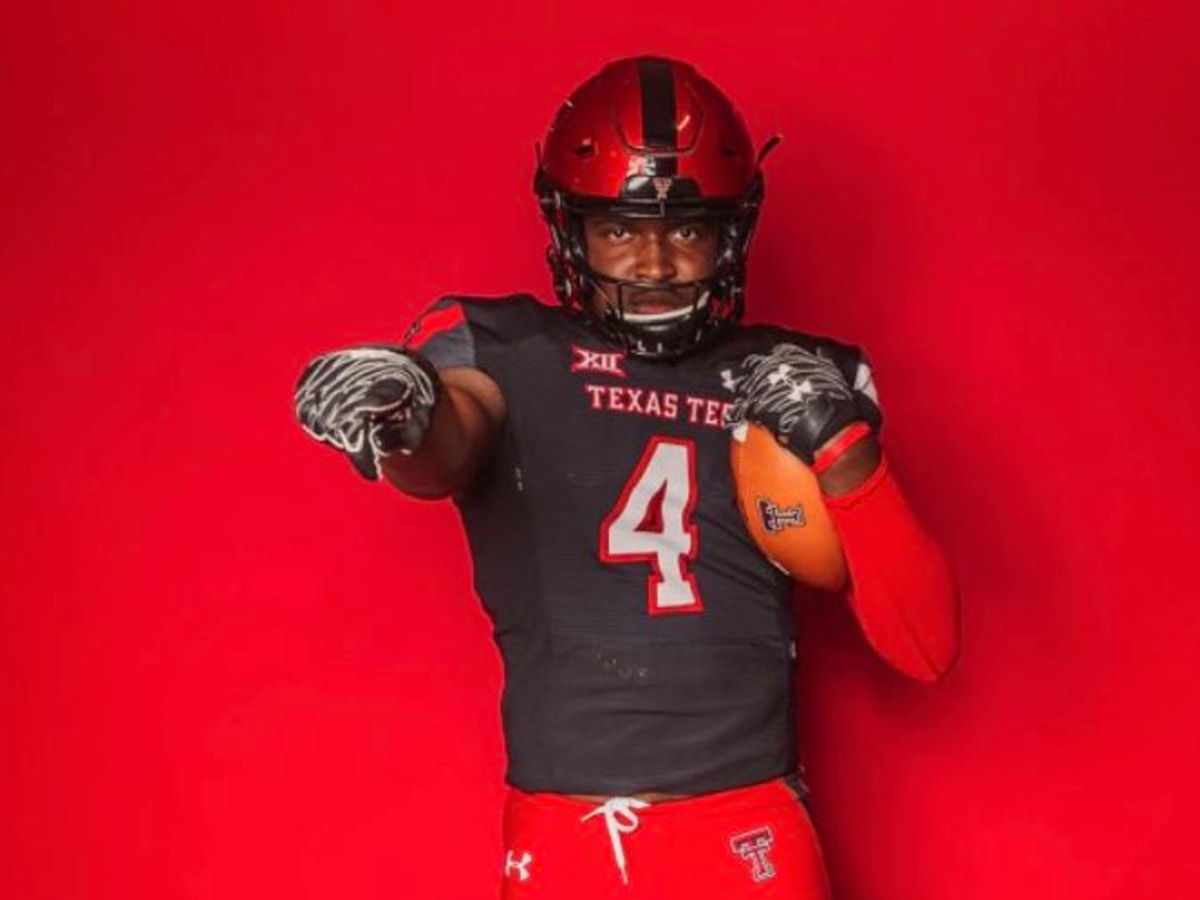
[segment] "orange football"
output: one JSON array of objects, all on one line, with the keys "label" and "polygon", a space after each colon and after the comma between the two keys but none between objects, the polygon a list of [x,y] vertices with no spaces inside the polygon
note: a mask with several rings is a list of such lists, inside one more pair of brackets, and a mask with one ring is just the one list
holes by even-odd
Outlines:
[{"label": "orange football", "polygon": [[735,429],[731,443],[731,465],[739,507],[748,530],[758,547],[771,562],[798,581],[824,590],[838,590],[846,584],[847,570],[839,539],[821,492],[815,473],[796,456],[780,444],[768,429],[755,423],[748,423]]}]

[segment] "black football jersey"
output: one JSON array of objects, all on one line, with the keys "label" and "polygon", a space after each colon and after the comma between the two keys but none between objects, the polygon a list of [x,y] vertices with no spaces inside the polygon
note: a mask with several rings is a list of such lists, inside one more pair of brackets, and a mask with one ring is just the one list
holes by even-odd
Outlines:
[{"label": "black football jersey", "polygon": [[655,791],[696,794],[740,786],[792,772],[796,765],[792,677],[794,651],[790,580],[759,553],[740,519],[730,471],[730,438],[722,423],[741,360],[783,342],[826,347],[853,386],[871,395],[869,370],[860,351],[845,344],[769,326],[732,327],[712,344],[673,362],[630,357],[563,311],[524,295],[498,299],[445,298],[414,322],[407,341],[440,368],[469,365],[487,373],[501,388],[509,411],[503,438],[493,459],[457,502],[473,553],[475,586],[493,624],[506,671],[502,708],[511,784],[523,790],[618,795]]}]

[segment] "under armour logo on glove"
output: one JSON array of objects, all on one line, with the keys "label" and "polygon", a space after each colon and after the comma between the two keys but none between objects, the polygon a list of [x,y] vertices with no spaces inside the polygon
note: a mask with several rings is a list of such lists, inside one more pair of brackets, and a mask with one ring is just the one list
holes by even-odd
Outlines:
[{"label": "under armour logo on glove", "polygon": [[726,428],[735,428],[748,422],[756,422],[770,429],[781,443],[811,466],[817,449],[847,425],[856,420],[873,422],[875,414],[863,404],[835,362],[821,346],[811,350],[796,344],[777,344],[769,353],[749,355],[742,363],[737,376],[729,379],[737,395],[726,417]]},{"label": "under armour logo on glove", "polygon": [[317,357],[303,371],[295,391],[295,411],[300,424],[309,435],[345,453],[363,477],[378,480],[380,456],[396,452],[410,453],[418,448],[429,425],[440,391],[440,381],[432,365],[421,357],[397,347],[373,345],[333,352]]}]

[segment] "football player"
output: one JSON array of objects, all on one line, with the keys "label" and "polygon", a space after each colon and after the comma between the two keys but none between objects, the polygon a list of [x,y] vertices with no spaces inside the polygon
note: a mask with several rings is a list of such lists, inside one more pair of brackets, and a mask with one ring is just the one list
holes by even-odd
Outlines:
[{"label": "football player", "polygon": [[777,327],[742,325],[747,252],[763,196],[762,158],[731,101],[691,66],[665,58],[614,61],[576,90],[561,108],[543,145],[534,185],[551,238],[548,256],[558,305],[546,305],[529,296],[440,299],[412,325],[402,345],[370,345],[321,355],[306,367],[296,391],[296,412],[307,433],[346,454],[359,472],[419,498],[454,497],[471,544],[478,592],[492,621],[506,671],[502,709],[508,760],[503,897],[826,898],[827,880],[798,772],[794,723],[792,582],[757,550],[736,507],[729,463],[731,424],[760,422],[816,472],[842,543],[850,578],[848,597],[871,645],[901,671],[930,681],[942,677],[957,655],[957,597],[943,557],[910,513],[879,443],[881,416],[867,358],[856,346]]}]

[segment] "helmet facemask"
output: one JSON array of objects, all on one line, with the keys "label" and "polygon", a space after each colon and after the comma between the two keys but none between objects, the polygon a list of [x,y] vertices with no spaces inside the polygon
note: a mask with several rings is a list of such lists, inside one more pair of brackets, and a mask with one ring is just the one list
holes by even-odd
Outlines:
[{"label": "helmet facemask", "polygon": [[[725,326],[740,319],[744,308],[745,257],[762,198],[762,180],[756,176],[751,190],[735,203],[583,201],[567,197],[547,183],[540,170],[535,187],[552,238],[547,254],[558,299],[573,315],[634,355],[657,359],[679,357],[705,344]],[[712,275],[692,281],[640,281],[617,278],[596,272],[588,260],[583,221],[589,215],[615,218],[712,221],[717,231],[717,244]],[[668,311],[648,313],[635,312],[640,297],[649,294],[669,294],[683,302]]]}]

